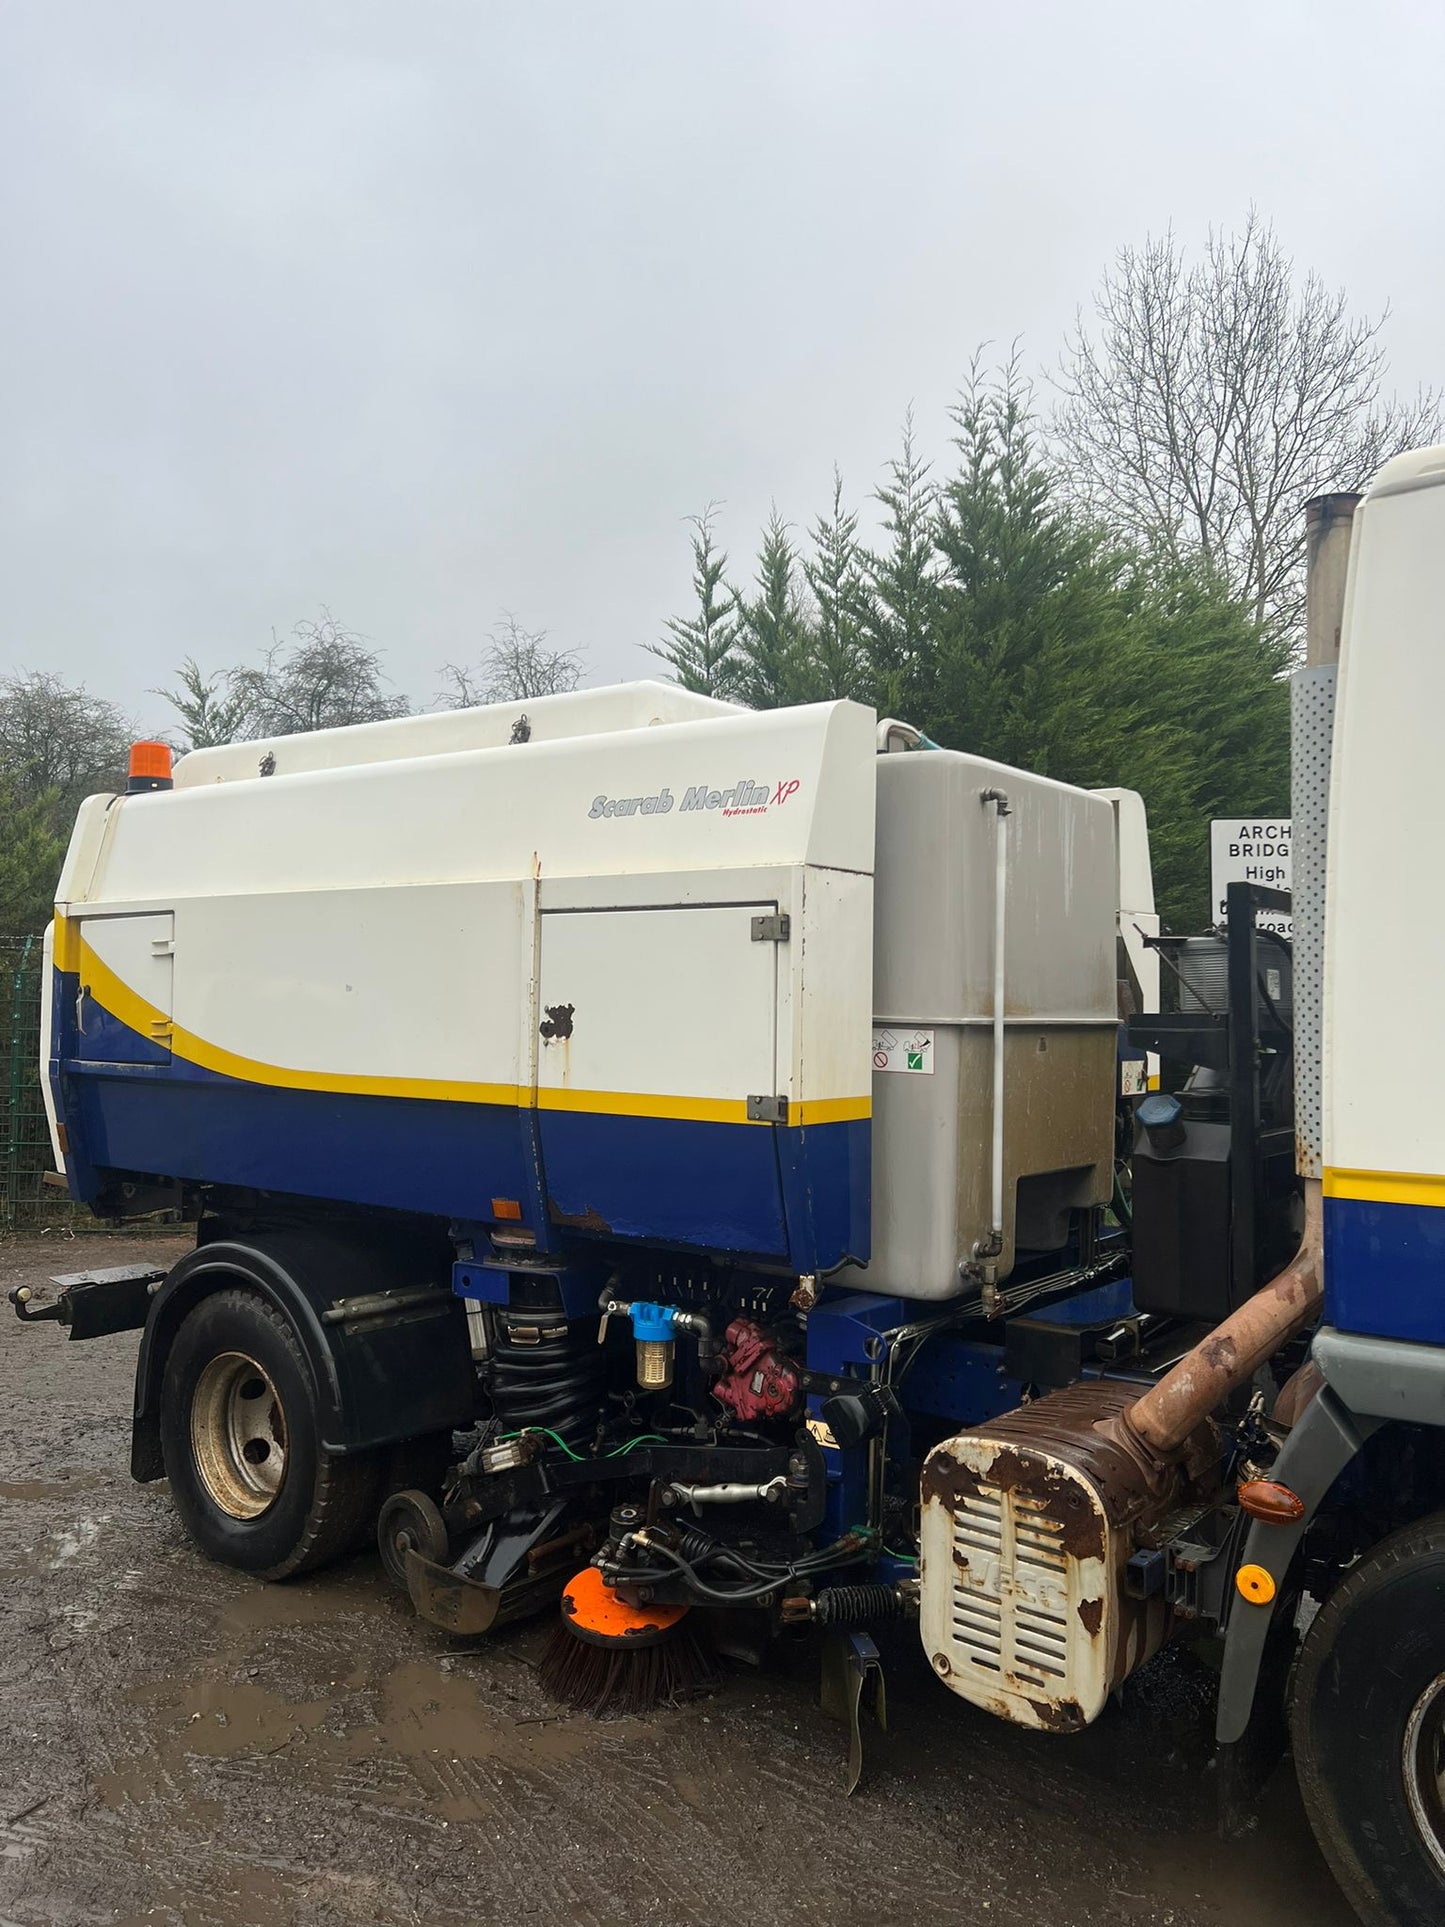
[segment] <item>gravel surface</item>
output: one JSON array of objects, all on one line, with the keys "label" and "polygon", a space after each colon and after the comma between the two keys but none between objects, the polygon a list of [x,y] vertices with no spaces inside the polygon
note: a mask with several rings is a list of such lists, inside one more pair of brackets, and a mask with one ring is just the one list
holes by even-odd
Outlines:
[{"label": "gravel surface", "polygon": [[[819,1712],[809,1671],[737,1672],[716,1698],[645,1719],[601,1723],[557,1712],[534,1678],[544,1630],[532,1625],[464,1646],[418,1623],[368,1554],[302,1583],[267,1587],[204,1560],[183,1536],[163,1485],[135,1486],[127,1474],[134,1336],[70,1345],[56,1326],[22,1327],[5,1308],[0,1347],[0,1569],[7,1631],[0,1669],[0,1927],[136,1922],[165,1927],[457,1927],[558,1919],[593,1927],[749,1921],[757,1927],[933,1927],[1093,1927],[1097,1923],[1349,1926],[1309,1835],[1287,1767],[1267,1792],[1260,1831],[1228,1846],[1214,1838],[1207,1681],[1185,1656],[1164,1655],[1088,1733],[1071,1739],[1030,1735],[995,1722],[939,1689],[906,1632],[887,1649],[890,1731],[868,1735],[865,1780],[851,1801],[842,1795],[843,1737]],[[93,1264],[175,1260],[185,1243],[171,1236],[57,1235],[0,1241],[0,1289]]]}]

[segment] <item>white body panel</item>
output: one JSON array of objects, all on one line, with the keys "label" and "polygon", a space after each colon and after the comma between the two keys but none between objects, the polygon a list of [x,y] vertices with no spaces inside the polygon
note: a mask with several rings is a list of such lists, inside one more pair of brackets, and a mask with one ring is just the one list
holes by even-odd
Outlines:
[{"label": "white body panel", "polygon": [[[673,1095],[745,1105],[749,1096],[774,1093],[777,1067],[778,944],[751,942],[752,905],[746,902],[692,907],[551,911],[542,920],[540,1006],[551,1029],[570,1033],[541,1038],[537,1076],[539,1091],[611,1093],[621,1098],[653,1092],[664,1082]],[[604,1026],[588,1023],[589,1008],[599,1005],[608,1013]],[[708,971],[708,958],[728,958],[726,972]],[[658,1056],[667,1053],[667,1077],[659,1078]],[[706,984],[706,1009],[700,1006],[700,989]]]},{"label": "white body panel", "polygon": [[[1128,789],[1104,788],[1095,793],[1111,801],[1115,816],[1118,900],[1118,931],[1139,996],[1139,1014],[1160,1010],[1160,957],[1150,940],[1161,935],[1161,920],[1156,912],[1146,806],[1140,793]],[[1155,1088],[1161,1069],[1157,1053],[1146,1053],[1144,1071],[1150,1089]]]},{"label": "white body panel", "polygon": [[[84,1024],[59,1047],[85,1085],[76,1113],[112,1168],[393,1205],[476,1222],[501,1199],[582,1231],[750,1253],[808,1270],[868,1256],[869,1115],[881,1107],[872,1145],[873,1289],[946,1298],[986,1221],[990,1094],[993,838],[977,790],[999,779],[1009,784],[1007,1235],[1000,1271],[1011,1265],[1016,1207],[1026,1244],[1063,1243],[1069,1208],[1107,1196],[1112,1104],[1116,890],[1112,811],[1100,798],[947,751],[876,757],[872,713],[848,702],[757,713],[650,684],[204,751],[182,760],[174,791],[89,801],[80,812],[57,903],[56,962],[105,1020],[93,1047]],[[937,1026],[936,1068],[923,1078],[872,1076],[873,1020]],[[892,828],[879,847],[884,913],[874,915],[875,814],[883,794]],[[288,1094],[420,1101],[408,1109],[282,1100]],[[144,1065],[130,1089],[99,1064]]]},{"label": "white body panel", "polygon": [[[1115,812],[1119,931],[1142,996],[1141,1010],[1153,1012],[1160,1008],[1160,965],[1158,952],[1145,940],[1160,935],[1160,921],[1156,912],[1146,806],[1140,793],[1124,789],[1103,789],[1095,793],[1110,801]],[[1157,1059],[1151,1059],[1151,1071],[1157,1073]]]},{"label": "white body panel", "polygon": [[[1445,638],[1441,637],[1440,562],[1445,550],[1445,447],[1401,456],[1384,467],[1356,512],[1336,706],[1328,852],[1324,1020],[1324,1162],[1333,1172],[1438,1177],[1445,1173],[1445,1122],[1438,1095],[1445,1076],[1445,1031],[1440,1023],[1439,988],[1445,969],[1445,901],[1433,877],[1433,830],[1445,810],[1441,720],[1445,715]],[[1349,1195],[1390,1197],[1389,1188],[1342,1181]]]},{"label": "white body panel", "polygon": [[644,681],[541,698],[426,714],[308,733],[233,744],[192,752],[174,770],[177,789],[255,778],[268,757],[275,764],[273,773],[288,775],[364,764],[368,765],[513,745],[514,733],[525,727],[527,743],[539,744],[744,713],[739,706],[694,693],[671,684]]},{"label": "white body panel", "polygon": [[[586,1006],[585,970],[612,974],[591,991],[630,1030],[647,1001],[673,994],[695,1006],[694,1042],[660,1024],[615,1049],[598,1023],[579,1022],[571,1084],[589,1063],[599,1092],[720,1097],[715,1071],[736,1083],[726,1024],[740,975],[790,976],[768,1010],[768,1058],[778,1051],[779,1089],[795,1110],[814,1098],[867,1115],[871,954],[858,935],[871,924],[873,813],[871,713],[846,703],[758,715],[706,702],[704,720],[547,736],[549,703],[564,704],[575,729],[580,697],[529,704],[533,741],[408,758],[368,753],[380,732],[389,752],[402,725],[333,732],[369,760],[343,761],[289,775],[240,777],[235,759],[254,745],[198,754],[182,764],[217,779],[125,799],[98,823],[95,798],[80,823],[58,910],[100,964],[148,1006],[150,976],[98,932],[161,903],[175,919],[174,1023],[186,1055],[227,1074],[362,1090],[425,1084],[516,1103],[531,1087],[530,1009],[551,1000]],[[623,917],[538,946],[546,913],[577,907],[719,901],[790,908],[833,959],[802,984],[804,945],[709,944],[689,912],[634,928]],[[630,714],[663,713],[682,692],[642,684],[629,691]],[[841,891],[818,885],[805,905],[804,872],[846,871]],[[604,730],[618,692],[600,692]],[[635,945],[633,978],[621,955]],[[728,807],[741,786],[749,807]]]}]

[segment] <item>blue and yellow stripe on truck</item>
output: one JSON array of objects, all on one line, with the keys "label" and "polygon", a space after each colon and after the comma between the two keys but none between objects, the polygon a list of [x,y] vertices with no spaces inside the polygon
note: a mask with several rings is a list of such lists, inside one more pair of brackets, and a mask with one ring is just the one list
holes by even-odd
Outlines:
[{"label": "blue and yellow stripe on truck", "polygon": [[[522,1200],[545,1199],[549,1226],[580,1234],[671,1245],[773,1261],[798,1272],[826,1270],[848,1257],[866,1259],[869,1250],[870,1104],[868,1098],[816,1099],[792,1106],[786,1127],[750,1121],[745,1100],[532,1087],[519,1084],[319,1072],[277,1065],[233,1052],[185,1029],[134,991],[85,943],[75,922],[58,916],[54,928],[53,1074],[75,1193],[89,1200],[111,1170],[257,1189],[477,1222],[491,1220],[493,1198]],[[77,992],[87,999],[86,1037],[76,1027]]]},{"label": "blue and yellow stripe on truck", "polygon": [[1325,1317],[1340,1330],[1445,1344],[1445,1175],[1331,1167],[1324,1173]]}]

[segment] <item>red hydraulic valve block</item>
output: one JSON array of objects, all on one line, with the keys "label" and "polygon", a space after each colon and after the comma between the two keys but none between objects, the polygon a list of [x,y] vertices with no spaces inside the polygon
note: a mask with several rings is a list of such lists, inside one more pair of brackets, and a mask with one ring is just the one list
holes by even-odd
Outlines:
[{"label": "red hydraulic valve block", "polygon": [[801,1375],[796,1362],[775,1350],[769,1333],[753,1321],[739,1317],[728,1324],[719,1356],[719,1375],[713,1387],[714,1395],[742,1421],[786,1417],[797,1405],[801,1391]]}]

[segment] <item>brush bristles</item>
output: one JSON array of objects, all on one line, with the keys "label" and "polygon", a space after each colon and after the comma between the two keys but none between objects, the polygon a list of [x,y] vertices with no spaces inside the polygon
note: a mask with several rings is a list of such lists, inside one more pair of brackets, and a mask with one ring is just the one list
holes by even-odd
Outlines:
[{"label": "brush bristles", "polygon": [[714,1658],[685,1624],[659,1643],[630,1649],[625,1646],[599,1646],[581,1641],[559,1619],[539,1666],[539,1679],[551,1696],[592,1717],[642,1715],[662,1705],[673,1705],[716,1686],[720,1675]]}]

